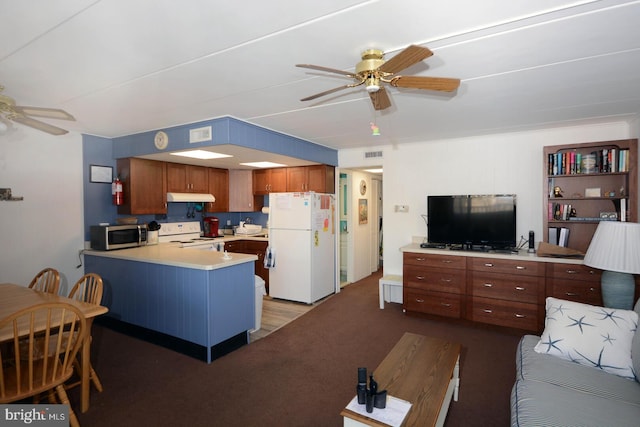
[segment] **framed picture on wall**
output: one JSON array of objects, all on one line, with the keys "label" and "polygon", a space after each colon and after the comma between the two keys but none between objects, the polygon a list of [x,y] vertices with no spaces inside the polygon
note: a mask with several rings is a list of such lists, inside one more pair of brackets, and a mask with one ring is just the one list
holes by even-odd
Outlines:
[{"label": "framed picture on wall", "polygon": [[367,224],[368,222],[368,210],[367,199],[359,199],[358,204],[358,212],[359,224]]},{"label": "framed picture on wall", "polygon": [[112,183],[113,177],[113,168],[109,166],[90,165],[90,182],[95,183]]}]

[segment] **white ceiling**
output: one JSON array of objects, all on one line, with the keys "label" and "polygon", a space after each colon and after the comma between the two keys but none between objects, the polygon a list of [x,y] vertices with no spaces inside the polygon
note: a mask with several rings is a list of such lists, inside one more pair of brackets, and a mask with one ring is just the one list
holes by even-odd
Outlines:
[{"label": "white ceiling", "polygon": [[[154,0],[0,0],[0,83],[6,87],[4,94],[12,97],[21,105],[62,108],[76,117],[76,123],[50,119],[44,121],[74,131],[110,138],[228,115],[334,148],[366,147],[573,124],[588,121],[634,120],[640,112],[640,1],[494,0],[379,0],[270,1]],[[349,89],[309,102],[300,102],[300,98],[351,82],[347,78],[295,67],[300,62],[353,71],[363,49],[381,48],[389,59],[411,43],[432,49],[435,55],[400,73],[410,75],[456,77],[463,81],[454,96],[419,90],[389,89],[392,107],[381,112],[374,111],[364,88]],[[381,136],[372,136],[371,122],[380,127]]]}]

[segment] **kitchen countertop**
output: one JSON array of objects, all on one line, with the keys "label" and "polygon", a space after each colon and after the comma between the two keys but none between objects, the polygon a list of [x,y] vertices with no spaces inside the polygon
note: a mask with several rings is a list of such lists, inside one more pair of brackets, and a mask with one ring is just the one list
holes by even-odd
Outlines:
[{"label": "kitchen countertop", "polygon": [[[156,245],[143,246],[135,248],[114,250],[110,251],[102,251],[87,249],[82,252],[87,255],[166,265],[187,268],[205,270],[211,270],[223,268],[239,264],[256,261],[258,259],[255,255],[235,253],[229,253],[231,259],[227,260],[223,259],[224,253],[215,251],[203,250],[186,248],[182,248],[176,243],[160,243]],[[268,240],[263,237],[250,236],[246,237],[242,236],[226,236],[221,240],[226,241],[245,239],[259,240]]]}]

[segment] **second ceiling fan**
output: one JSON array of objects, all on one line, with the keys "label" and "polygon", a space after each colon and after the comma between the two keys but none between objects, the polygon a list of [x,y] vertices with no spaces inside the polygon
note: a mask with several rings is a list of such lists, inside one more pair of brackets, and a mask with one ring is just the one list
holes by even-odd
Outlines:
[{"label": "second ceiling fan", "polygon": [[455,78],[412,76],[403,76],[395,74],[433,55],[432,51],[424,47],[411,45],[388,61],[384,59],[384,53],[376,48],[363,51],[361,61],[356,64],[356,68],[354,73],[326,67],[309,64],[295,64],[299,67],[339,74],[356,80],[356,82],[338,87],[303,98],[301,102],[311,100],[345,89],[365,85],[375,110],[382,110],[392,106],[389,97],[382,83],[387,83],[394,87],[419,89],[450,92],[454,91],[460,86],[460,80]]}]

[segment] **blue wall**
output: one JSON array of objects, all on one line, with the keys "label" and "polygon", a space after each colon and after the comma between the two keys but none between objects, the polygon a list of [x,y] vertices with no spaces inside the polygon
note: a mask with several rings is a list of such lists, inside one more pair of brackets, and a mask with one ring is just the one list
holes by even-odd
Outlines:
[{"label": "blue wall", "polygon": [[[191,148],[229,144],[275,153],[314,162],[337,166],[338,158],[336,150],[267,129],[230,117],[224,117],[205,121],[163,129],[169,137],[169,144],[167,149],[172,151]],[[112,204],[110,184],[91,183],[89,179],[90,165],[113,166],[114,179],[117,172],[115,159],[159,153],[153,142],[156,130],[137,134],[110,139],[83,134],[83,175],[85,240],[89,240],[89,226],[103,222],[114,223],[118,216],[117,207]],[[136,215],[140,223],[147,223],[153,220],[160,222],[190,221],[202,219],[202,214],[197,213],[195,218],[186,218],[187,203],[169,203],[167,215]],[[228,219],[234,225],[248,217],[255,223],[266,227],[267,215],[259,212],[232,212],[226,213],[207,214],[220,218],[220,228],[224,228]],[[200,143],[189,143],[189,129],[212,126],[212,140]],[[265,199],[265,206],[269,203]]]}]

